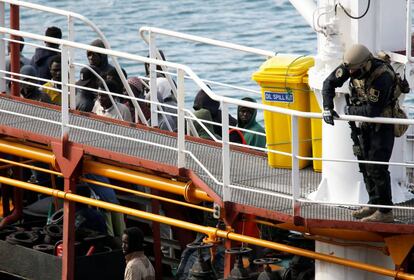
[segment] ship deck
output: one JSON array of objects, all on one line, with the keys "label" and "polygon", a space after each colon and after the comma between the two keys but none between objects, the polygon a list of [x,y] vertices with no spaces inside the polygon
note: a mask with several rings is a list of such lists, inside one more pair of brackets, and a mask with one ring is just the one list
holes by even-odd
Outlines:
[{"label": "ship deck", "polygon": [[[231,184],[235,186],[231,191],[230,202],[234,203],[234,209],[283,222],[293,221],[297,224],[316,227],[343,228],[381,232],[412,232],[414,228],[414,216],[410,210],[394,210],[396,222],[392,224],[362,223],[353,219],[349,208],[302,202],[298,216],[293,216],[291,199],[282,197],[277,195],[291,196],[291,170],[287,169],[270,168],[265,154],[237,148],[231,150]],[[177,167],[177,152],[172,150],[178,146],[175,134],[137,125],[131,125],[121,122],[71,112],[70,117],[70,124],[79,128],[70,127],[69,140],[82,145],[86,154],[117,161],[175,175],[181,174]],[[25,102],[4,96],[0,96],[0,134],[45,144],[61,139],[61,131],[61,112],[54,106],[45,107],[31,102]],[[186,142],[186,149],[193,155],[186,154],[186,170],[196,185],[204,190],[217,201],[223,200],[223,188],[200,166],[197,160],[216,178],[218,182],[222,181],[222,147],[213,142],[198,140],[190,137]],[[310,168],[300,170],[300,181],[301,199],[317,189],[322,175]],[[410,201],[400,205],[414,207],[414,201]],[[56,124],[46,122],[39,119],[54,120]]]}]

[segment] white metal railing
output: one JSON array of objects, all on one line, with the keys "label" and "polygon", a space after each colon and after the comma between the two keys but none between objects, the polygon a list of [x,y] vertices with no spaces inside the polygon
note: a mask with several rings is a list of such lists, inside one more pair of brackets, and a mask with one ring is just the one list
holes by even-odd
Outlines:
[{"label": "white metal railing", "polygon": [[[5,9],[4,4],[7,3],[9,4],[50,13],[67,17],[68,23],[68,41],[74,41],[75,34],[74,31],[74,19],[77,19],[81,21],[91,28],[97,34],[104,44],[105,48],[109,49],[111,48],[109,43],[102,31],[89,19],[79,14],[72,12],[40,5],[23,1],[15,0],[0,0],[0,14],[1,18],[0,25],[5,28]],[[110,56],[114,64],[116,70],[129,96],[134,97],[132,91],[123,74],[120,66],[115,56]],[[135,115],[135,120],[140,120],[143,124],[148,125],[147,121],[144,116],[136,100],[132,99],[132,103],[135,109],[136,117]],[[74,84],[75,74],[73,64],[74,56],[71,49],[68,57],[70,62],[69,66],[70,72],[70,83]],[[0,45],[0,56],[5,55],[5,48],[2,39]],[[71,109],[75,109],[74,98],[71,102]],[[0,69],[4,69],[3,65],[0,58]],[[71,87],[71,93],[74,97],[74,89]]]},{"label": "white metal railing", "polygon": [[150,38],[146,37],[145,32],[147,32],[150,34],[158,34],[182,39],[206,44],[240,51],[254,54],[261,55],[267,57],[271,57],[277,55],[273,52],[259,49],[231,43],[221,41],[198,36],[192,35],[154,27],[143,26],[139,30],[140,35],[143,40],[148,44],[150,44]]},{"label": "white metal railing", "polygon": [[[231,189],[237,189],[292,199],[292,208],[297,212],[299,202],[314,203],[300,197],[299,160],[306,159],[319,160],[314,158],[303,157],[299,155],[298,118],[322,118],[321,113],[311,113],[254,103],[227,97],[218,96],[187,66],[162,60],[149,58],[117,51],[105,49],[66,40],[62,40],[5,28],[0,28],[0,34],[6,33],[37,40],[50,42],[62,46],[62,91],[61,122],[53,121],[8,111],[0,110],[12,115],[17,115],[55,124],[60,125],[62,129],[62,138],[70,135],[70,129],[77,129],[151,145],[177,152],[177,167],[187,167],[185,155],[189,155],[206,173],[212,180],[223,187],[224,201],[231,200]],[[114,133],[99,131],[77,126],[69,123],[69,109],[68,98],[71,87],[77,87],[69,82],[68,77],[70,62],[68,56],[71,47],[146,63],[165,66],[177,70],[177,91],[178,95],[177,114],[178,123],[177,140],[177,147],[172,147],[165,145],[137,139],[129,136],[122,136]],[[232,184],[230,166],[230,145],[228,135],[229,128],[228,117],[228,109],[230,105],[247,107],[265,111],[289,115],[291,117],[292,149],[290,153],[273,150],[265,149],[268,153],[275,153],[290,156],[292,160],[292,184],[291,195],[288,195],[270,191],[254,189],[254,190],[245,187]],[[190,77],[196,85],[205,91],[208,96],[221,103],[222,115],[222,130],[223,138],[220,142],[222,146],[222,181],[218,180],[186,146],[185,131],[185,114],[187,110],[184,105],[185,93],[184,76]],[[369,118],[357,116],[341,115],[338,121],[356,121],[378,123],[414,125],[414,119]],[[364,163],[409,166],[414,166],[414,164],[402,163],[390,163],[363,161]],[[338,159],[321,159],[326,160],[355,163],[361,161]],[[140,100],[134,97],[119,95],[124,98]],[[363,204],[347,204],[347,206],[360,206]],[[371,205],[373,207],[389,207],[391,206]],[[330,204],[325,202],[315,202],[319,204]],[[407,208],[394,206],[394,208],[403,209]],[[156,104],[158,102],[148,101]]]},{"label": "white metal railing", "polygon": [[411,1],[413,0],[407,0],[406,17],[406,55],[407,61],[412,62],[414,62],[414,60],[411,55],[412,47],[412,9],[412,5]]}]

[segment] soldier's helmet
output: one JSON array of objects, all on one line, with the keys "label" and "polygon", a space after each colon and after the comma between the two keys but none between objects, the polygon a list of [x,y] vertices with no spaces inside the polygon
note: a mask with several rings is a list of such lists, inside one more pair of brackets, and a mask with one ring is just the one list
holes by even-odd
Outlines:
[{"label": "soldier's helmet", "polygon": [[361,44],[355,44],[349,48],[344,54],[343,59],[344,64],[350,69],[359,69],[363,67],[367,61],[373,57],[371,52],[368,49],[368,48]]}]

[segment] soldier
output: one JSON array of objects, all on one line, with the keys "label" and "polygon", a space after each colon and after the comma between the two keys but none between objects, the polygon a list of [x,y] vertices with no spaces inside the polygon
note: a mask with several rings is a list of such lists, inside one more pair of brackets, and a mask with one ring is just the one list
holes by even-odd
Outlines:
[{"label": "soldier", "polygon": [[[323,98],[323,118],[326,123],[334,126],[334,118],[338,116],[334,109],[335,88],[340,87],[350,78],[350,87],[352,104],[345,107],[345,114],[372,117],[392,117],[389,113],[398,101],[394,97],[394,92],[396,81],[395,74],[390,65],[382,60],[375,58],[365,46],[356,44],[344,53],[343,63],[334,70],[324,81],[322,92]],[[394,144],[394,126],[389,124],[361,123],[359,127],[362,158],[369,161],[389,162]],[[388,165],[370,164],[364,164],[362,172],[369,197],[369,204],[392,205],[390,177]],[[394,221],[392,210],[388,208],[364,207],[353,212],[353,217],[364,222],[381,222],[388,223]]]}]

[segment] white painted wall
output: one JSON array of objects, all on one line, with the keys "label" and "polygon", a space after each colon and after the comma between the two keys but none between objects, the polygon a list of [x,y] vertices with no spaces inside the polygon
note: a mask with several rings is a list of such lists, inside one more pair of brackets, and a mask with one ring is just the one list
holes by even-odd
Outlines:
[{"label": "white painted wall", "polygon": [[[315,248],[316,252],[322,253],[334,256],[348,259],[368,264],[375,265],[389,269],[394,270],[394,265],[390,257],[385,255],[378,250],[367,247],[341,246],[324,243],[316,241],[315,244]],[[383,276],[373,273],[338,265],[332,264],[326,262],[316,261],[315,264],[315,272],[316,276],[315,280],[363,280],[391,280],[392,278]],[[365,243],[372,246],[383,247],[384,243]]]}]

